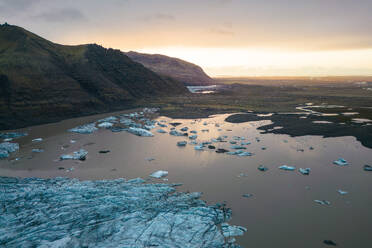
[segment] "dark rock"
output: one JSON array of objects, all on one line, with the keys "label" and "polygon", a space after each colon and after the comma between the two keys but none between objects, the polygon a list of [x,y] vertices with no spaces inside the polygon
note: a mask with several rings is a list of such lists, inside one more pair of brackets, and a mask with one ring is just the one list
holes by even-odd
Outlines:
[{"label": "dark rock", "polygon": [[183,123],[175,122],[173,123],[168,123],[171,125],[175,127],[182,124]]},{"label": "dark rock", "polygon": [[103,154],[108,153],[111,151],[109,150],[100,150],[99,153]]},{"label": "dark rock", "polygon": [[216,153],[223,153],[228,152],[230,151],[222,148],[220,148],[216,150]]},{"label": "dark rock", "polygon": [[330,240],[324,240],[323,243],[330,246],[337,246],[337,245],[334,241]]},{"label": "dark rock", "polygon": [[58,170],[64,170],[66,168],[62,167],[58,167]]},{"label": "dark rock", "polygon": [[216,147],[212,145],[209,145],[208,148],[211,149],[215,149]]}]

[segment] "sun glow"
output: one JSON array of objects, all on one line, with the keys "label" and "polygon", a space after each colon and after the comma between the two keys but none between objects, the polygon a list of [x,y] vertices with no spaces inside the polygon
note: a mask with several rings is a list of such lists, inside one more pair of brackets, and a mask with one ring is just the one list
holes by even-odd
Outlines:
[{"label": "sun glow", "polygon": [[234,76],[261,75],[354,75],[367,74],[372,75],[372,49],[346,50],[318,51],[283,51],[275,49],[253,48],[206,48],[184,47],[165,47],[161,48],[155,48],[141,49],[140,52],[151,53],[157,53],[180,58],[201,66],[208,73],[213,76],[228,75]]}]

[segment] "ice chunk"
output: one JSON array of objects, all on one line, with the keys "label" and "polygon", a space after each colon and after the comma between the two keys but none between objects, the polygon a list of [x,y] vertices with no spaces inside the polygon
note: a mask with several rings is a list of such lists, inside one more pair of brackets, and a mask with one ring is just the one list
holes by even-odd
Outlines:
[{"label": "ice chunk", "polygon": [[32,149],[32,152],[37,153],[41,153],[45,151],[43,149],[35,148],[36,149]]},{"label": "ice chunk", "polygon": [[94,132],[99,129],[95,127],[95,123],[91,123],[83,125],[82,125],[68,130],[68,131],[82,134],[89,134]]},{"label": "ice chunk", "polygon": [[315,200],[313,201],[321,205],[330,205],[331,203],[329,201],[323,200]]},{"label": "ice chunk", "polygon": [[230,144],[237,144],[237,141],[229,141]]},{"label": "ice chunk", "polygon": [[184,127],[180,129],[180,131],[185,132],[186,132],[188,131],[188,127]]},{"label": "ice chunk", "polygon": [[186,146],[187,142],[188,141],[179,141],[178,143],[177,141],[177,146]]},{"label": "ice chunk", "polygon": [[246,147],[238,145],[233,145],[229,147],[232,149],[240,149],[238,150],[243,149],[248,149]]},{"label": "ice chunk", "polygon": [[19,145],[18,143],[2,142],[4,143],[0,143],[0,158],[5,158],[9,157],[9,154],[18,150],[19,150]]},{"label": "ice chunk", "polygon": [[363,169],[366,171],[372,171],[372,166],[368,165],[364,165]]},{"label": "ice chunk", "polygon": [[282,166],[277,167],[282,170],[290,171],[294,171],[295,169],[295,167],[286,165],[282,165]]},{"label": "ice chunk", "polygon": [[348,164],[348,163],[345,159],[341,158],[339,158],[339,159],[334,161],[333,163],[340,166],[347,166]]},{"label": "ice chunk", "polygon": [[8,132],[6,133],[0,133],[0,138],[5,139],[13,139],[29,135],[27,133],[13,132]]},{"label": "ice chunk", "polygon": [[240,226],[236,226],[230,225],[227,223],[222,223],[221,226],[223,235],[226,237],[239,236],[240,236],[244,235],[244,231],[245,232],[248,230],[245,228]]},{"label": "ice chunk", "polygon": [[342,195],[348,194],[348,192],[346,191],[344,191],[340,189],[339,188],[338,193]]},{"label": "ice chunk", "polygon": [[149,131],[141,128],[130,127],[127,131],[138,136],[149,137],[155,136]]},{"label": "ice chunk", "polygon": [[239,153],[238,156],[252,156],[253,154],[254,153],[246,152],[241,152],[243,153]]},{"label": "ice chunk", "polygon": [[243,194],[242,197],[247,198],[249,198],[253,196],[253,194]]},{"label": "ice chunk", "polygon": [[202,145],[198,145],[193,147],[195,148],[193,149],[198,150],[204,150],[204,147]]},{"label": "ice chunk", "polygon": [[98,120],[99,123],[110,122],[116,122],[117,118],[118,117],[112,116],[108,116],[110,117],[107,117],[103,119]]},{"label": "ice chunk", "polygon": [[160,171],[157,171],[151,174],[150,176],[156,178],[160,178],[164,177],[168,175],[168,171],[158,170]]},{"label": "ice chunk", "polygon": [[168,133],[171,135],[176,136],[186,136],[187,134],[188,133],[183,133],[176,130],[172,130]]},{"label": "ice chunk", "polygon": [[242,147],[244,145],[250,145],[252,143],[248,141],[245,142],[241,142]]},{"label": "ice chunk", "polygon": [[19,145],[18,143],[2,142],[4,143],[0,143],[0,150],[7,151],[9,153],[15,152],[15,151],[19,150]]},{"label": "ice chunk", "polygon": [[304,168],[306,169],[302,168],[299,168],[299,172],[304,175],[309,175],[310,174],[310,170],[312,169],[308,168]]},{"label": "ice chunk", "polygon": [[33,142],[39,142],[43,141],[43,138],[36,138],[31,141]]},{"label": "ice chunk", "polygon": [[189,132],[195,134],[198,132],[194,130],[193,130]]},{"label": "ice chunk", "polygon": [[60,156],[60,160],[81,160],[81,161],[85,160],[88,153],[86,150],[82,149],[78,150],[80,151],[76,151],[71,154],[65,154]]},{"label": "ice chunk", "polygon": [[158,129],[157,131],[156,129],[156,132],[161,133],[168,133],[166,131],[162,129]]},{"label": "ice chunk", "polygon": [[334,241],[330,240],[324,240],[323,243],[330,246],[337,246],[337,245]]},{"label": "ice chunk", "polygon": [[109,128],[113,126],[113,123],[109,122],[103,122],[99,124],[98,123],[98,127],[103,128]]},{"label": "ice chunk", "polygon": [[190,138],[189,139],[193,140],[197,139],[198,136],[196,135],[192,135],[188,137]]},{"label": "ice chunk", "polygon": [[240,154],[244,152],[243,150],[237,150],[235,151],[227,152],[227,154],[232,155],[236,155]]},{"label": "ice chunk", "polygon": [[258,168],[258,170],[263,171],[267,171],[268,169],[268,168],[262,165],[261,164]]}]

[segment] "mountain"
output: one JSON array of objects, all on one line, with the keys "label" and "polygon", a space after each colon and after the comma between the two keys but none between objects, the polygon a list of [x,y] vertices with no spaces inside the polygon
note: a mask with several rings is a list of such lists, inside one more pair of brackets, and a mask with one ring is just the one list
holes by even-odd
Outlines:
[{"label": "mountain", "polygon": [[135,62],[118,50],[104,48],[94,44],[71,46],[66,46],[53,43],[17,26],[5,24],[0,26],[0,129],[16,128],[28,125],[59,120],[65,118],[126,108],[132,106],[138,98],[179,94],[187,92],[183,84],[173,79],[159,75],[146,68],[142,64]]},{"label": "mountain", "polygon": [[215,84],[215,81],[211,78],[204,72],[202,68],[196,65],[180,59],[157,54],[144,54],[131,51],[126,53],[126,55],[135,61],[142,64],[149,69],[161,75],[165,75],[175,79],[187,85],[210,85]]}]

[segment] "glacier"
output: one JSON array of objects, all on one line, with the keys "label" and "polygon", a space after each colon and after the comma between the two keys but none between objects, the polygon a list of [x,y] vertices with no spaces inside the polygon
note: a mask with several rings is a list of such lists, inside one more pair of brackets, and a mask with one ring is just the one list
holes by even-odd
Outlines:
[{"label": "glacier", "polygon": [[176,184],[147,184],[140,178],[129,180],[122,179],[93,181],[80,181],[76,179],[60,178],[49,179],[0,177],[0,247],[7,247],[131,247],[135,248],[154,247],[178,247],[191,248],[214,247],[218,248],[239,247],[231,236],[241,235],[247,230],[243,227],[231,226],[225,222],[231,217],[231,210],[220,204],[209,206],[200,199],[201,193],[181,193],[175,191]]}]

